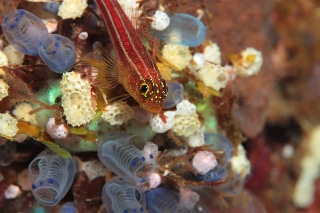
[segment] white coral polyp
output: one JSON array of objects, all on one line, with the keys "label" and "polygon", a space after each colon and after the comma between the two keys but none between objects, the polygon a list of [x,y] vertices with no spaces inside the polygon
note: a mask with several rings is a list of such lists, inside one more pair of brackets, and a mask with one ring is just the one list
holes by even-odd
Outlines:
[{"label": "white coral polyp", "polygon": [[208,45],[206,45],[204,49],[204,53],[203,53],[205,61],[207,61],[211,63],[217,64],[221,64],[221,54],[219,46],[217,44],[210,41],[209,43],[208,41]]},{"label": "white coral polyp", "polygon": [[96,102],[92,98],[91,91],[91,87],[87,79],[82,79],[79,73],[73,72],[68,73],[64,73],[62,77],[62,81],[60,83],[62,95],[62,106],[64,109],[64,113],[66,117],[68,124],[75,126],[79,126],[83,124],[87,123],[94,118]]},{"label": "white coral polyp", "polygon": [[178,69],[179,70],[181,70],[187,67],[192,59],[191,51],[190,50],[188,46],[181,45],[177,44],[167,44],[163,46],[162,52],[163,58]]},{"label": "white coral polyp", "polygon": [[235,70],[238,75],[245,76],[249,76],[257,74],[260,70],[262,66],[263,62],[263,60],[262,53],[254,48],[250,47],[249,47],[240,53],[241,57],[241,60],[236,61],[235,65],[234,63]]},{"label": "white coral polyp", "polygon": [[231,160],[232,171],[236,174],[240,174],[243,179],[248,175],[250,174],[251,170],[251,164],[246,155],[246,152],[243,146],[241,144],[237,146],[237,152],[236,150],[237,155],[233,156]]},{"label": "white coral polyp", "polygon": [[5,191],[4,193],[4,197],[7,199],[13,199],[17,197],[21,194],[21,190],[20,190],[19,186],[11,184]]},{"label": "white coral polyp", "polygon": [[157,10],[154,15],[153,17],[153,21],[151,23],[151,27],[156,30],[161,31],[162,31],[168,27],[170,23],[170,19],[168,15],[164,12],[159,10]]},{"label": "white coral polyp", "polygon": [[218,91],[222,88],[225,88],[230,78],[230,76],[225,67],[223,67],[220,65],[208,63],[205,63],[201,69],[195,72],[194,73],[198,79],[202,81],[206,87],[208,87]]},{"label": "white coral polyp", "polygon": [[3,52],[5,51],[0,50],[0,67],[5,66],[9,65],[8,64],[8,56]]},{"label": "white coral polyp", "polygon": [[68,128],[63,124],[56,124],[55,119],[56,118],[50,118],[47,123],[46,128],[47,133],[53,138],[59,139],[63,139],[67,137],[68,133]]},{"label": "white coral polyp", "polygon": [[198,151],[195,155],[192,160],[192,165],[199,174],[203,175],[205,174],[216,167],[218,164],[218,163],[215,156],[212,152],[208,151]]},{"label": "white coral polyp", "polygon": [[24,58],[24,54],[16,49],[11,45],[9,45],[5,47],[3,51],[7,55],[8,59],[8,63],[10,64],[14,64],[21,65],[23,62]]},{"label": "white coral polyp", "polygon": [[117,102],[115,103],[107,106],[105,110],[105,112],[103,112],[101,116],[104,121],[108,122],[112,125],[121,125],[125,123],[131,119],[134,118],[134,110],[125,102]]},{"label": "white coral polyp", "polygon": [[7,96],[8,96],[8,91],[9,87],[8,85],[4,80],[0,79],[0,101]]},{"label": "white coral polyp", "polygon": [[151,142],[147,142],[144,147],[143,149],[144,153],[144,155],[149,157],[152,156],[152,158],[156,158],[158,154],[158,145]]},{"label": "white coral polyp", "polygon": [[80,17],[81,17],[84,11],[87,7],[88,6],[87,1],[88,0],[63,0],[63,1],[59,8],[58,15],[64,19],[72,18],[73,19]]},{"label": "white coral polyp", "polygon": [[22,102],[17,104],[12,112],[12,113],[18,120],[22,120],[28,122],[32,124],[37,125],[39,124],[37,118],[36,119],[36,114],[30,114],[30,112],[32,112],[34,110],[31,103],[26,102]]},{"label": "white coral polyp", "polygon": [[81,162],[79,164],[79,170],[84,172],[89,179],[91,181],[96,178],[105,176],[107,169],[101,162],[102,161],[96,160],[89,160],[91,161]]},{"label": "white coral polyp", "polygon": [[9,114],[7,113],[2,114],[1,112],[0,117],[0,135],[4,137],[8,137],[10,138],[14,137],[17,133],[19,129],[18,130],[17,123],[18,123],[16,119]]},{"label": "white coral polyp", "polygon": [[186,141],[189,147],[199,147],[204,145],[205,143],[204,137],[204,132],[202,128],[197,129],[191,136],[190,136],[186,138]]},{"label": "white coral polyp", "polygon": [[185,99],[183,100],[176,105],[176,115],[191,115],[196,113],[196,106],[192,103]]},{"label": "white coral polyp", "polygon": [[192,71],[200,69],[205,63],[205,61],[204,54],[199,52],[197,52],[193,54],[192,62],[190,66],[189,67],[191,71],[192,69]]},{"label": "white coral polyp", "polygon": [[160,185],[162,180],[161,181],[161,176],[157,173],[154,172],[150,175],[149,180],[150,188],[156,188]]},{"label": "white coral polyp", "polygon": [[182,136],[188,137],[194,134],[200,127],[200,122],[197,114],[192,114],[194,115],[177,115],[174,119],[174,125],[173,130],[177,135]]},{"label": "white coral polyp", "polygon": [[152,119],[151,118],[150,125],[153,131],[159,133],[163,133],[173,128],[174,124],[174,120],[175,112],[173,111],[167,111],[163,113],[165,114],[164,115],[165,119],[164,121],[159,114],[155,115]]},{"label": "white coral polyp", "polygon": [[0,76],[5,74],[5,72],[0,66]]}]

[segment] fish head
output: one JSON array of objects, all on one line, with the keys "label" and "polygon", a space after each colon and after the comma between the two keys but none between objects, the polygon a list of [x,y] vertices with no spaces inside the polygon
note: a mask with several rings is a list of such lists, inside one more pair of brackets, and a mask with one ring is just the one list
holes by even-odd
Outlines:
[{"label": "fish head", "polygon": [[162,111],[164,99],[166,98],[167,94],[167,88],[165,80],[161,78],[154,79],[150,79],[142,78],[138,83],[133,86],[135,86],[135,90],[134,99],[139,103],[141,107],[153,113],[158,113]]}]

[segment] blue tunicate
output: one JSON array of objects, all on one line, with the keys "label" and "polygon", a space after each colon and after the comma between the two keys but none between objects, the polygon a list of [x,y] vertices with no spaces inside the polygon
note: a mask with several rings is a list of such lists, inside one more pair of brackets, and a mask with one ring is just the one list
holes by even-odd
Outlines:
[{"label": "blue tunicate", "polygon": [[205,37],[206,33],[206,29],[207,29],[201,21],[195,17],[188,14],[182,13],[176,13],[170,16],[170,24],[165,30],[161,31],[154,30],[153,32],[155,36],[156,36],[162,40],[167,43],[171,43],[184,45],[188,46],[193,47],[199,46],[203,41]]},{"label": "blue tunicate", "polygon": [[225,179],[228,175],[229,174],[229,170],[226,165],[218,165],[213,169],[208,172],[204,175],[197,175],[197,179],[200,180],[207,182],[213,182]]},{"label": "blue tunicate", "polygon": [[63,198],[70,188],[76,173],[76,163],[74,159],[70,158],[66,159],[62,158],[57,154],[52,152],[51,150],[47,149],[42,152],[29,164],[28,169],[28,174],[29,180],[31,184],[33,194],[36,200],[41,204],[47,206],[54,206]]},{"label": "blue tunicate", "polygon": [[15,9],[6,16],[2,24],[2,30],[4,35],[8,42],[18,50],[28,55],[37,56],[38,54],[38,48],[42,37],[47,37],[45,36],[49,34],[44,24],[40,18],[29,12],[25,10],[21,9]]},{"label": "blue tunicate", "polygon": [[11,164],[14,158],[14,156],[13,156],[16,152],[16,142],[14,142],[7,140],[5,143],[0,145],[0,166],[6,166]]},{"label": "blue tunicate", "polygon": [[214,134],[205,134],[205,144],[208,145],[212,145],[213,149],[216,150],[223,150],[224,152],[225,153],[223,158],[222,159],[223,162],[227,162],[231,160],[231,159],[234,155],[234,147],[230,140],[228,138],[221,134],[216,134],[212,133]]},{"label": "blue tunicate", "polygon": [[194,212],[193,209],[188,209],[179,204],[179,193],[175,191],[164,188],[156,188],[156,189],[146,192],[146,204],[147,208],[149,211],[149,213],[171,213],[175,212],[184,213],[190,213]]},{"label": "blue tunicate", "polygon": [[119,176],[129,181],[134,181],[138,183],[145,183],[149,181],[149,177],[153,172],[155,168],[156,164],[154,158],[149,156],[150,153],[140,150],[133,145],[132,140],[135,136],[131,134],[118,132],[119,133],[111,133],[107,135],[104,139],[100,140],[98,147],[98,156],[101,161],[104,165],[110,169]]},{"label": "blue tunicate", "polygon": [[53,2],[48,2],[44,4],[44,8],[45,10],[54,14],[57,14],[60,6],[59,2],[51,1]]},{"label": "blue tunicate", "polygon": [[116,177],[112,179],[107,183],[106,183],[102,190],[102,198],[103,204],[108,213],[142,213],[146,212],[146,204],[145,195],[143,191],[137,186],[131,183],[127,182],[122,178]]},{"label": "blue tunicate", "polygon": [[78,212],[73,202],[68,202],[64,203],[61,207],[60,206],[59,213],[76,213]]},{"label": "blue tunicate", "polygon": [[71,68],[75,62],[77,56],[75,47],[73,42],[69,39],[63,36],[56,34],[49,34],[44,38],[42,38],[40,45],[38,49],[38,53],[43,62],[53,71],[58,73],[62,73],[66,72],[71,69]]},{"label": "blue tunicate", "polygon": [[164,101],[163,107],[166,109],[176,106],[183,98],[184,96],[184,89],[183,85],[176,81],[166,81],[166,84],[168,88],[168,91],[167,96]]}]

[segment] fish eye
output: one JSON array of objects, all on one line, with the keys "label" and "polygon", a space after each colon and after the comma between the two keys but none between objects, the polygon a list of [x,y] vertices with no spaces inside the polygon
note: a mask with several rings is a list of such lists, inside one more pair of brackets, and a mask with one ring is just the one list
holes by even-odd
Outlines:
[{"label": "fish eye", "polygon": [[152,82],[148,81],[150,80],[144,80],[146,81],[141,81],[139,86],[139,90],[141,95],[146,98],[152,95],[153,91],[152,90]]},{"label": "fish eye", "polygon": [[146,83],[142,83],[140,86],[140,93],[144,94],[148,92],[149,88],[147,84]]}]

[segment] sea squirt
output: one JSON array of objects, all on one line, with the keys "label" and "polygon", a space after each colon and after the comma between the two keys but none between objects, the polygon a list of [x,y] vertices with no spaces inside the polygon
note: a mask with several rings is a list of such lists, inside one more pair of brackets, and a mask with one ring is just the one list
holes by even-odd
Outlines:
[{"label": "sea squirt", "polygon": [[156,165],[154,153],[146,152],[148,151],[140,150],[133,145],[133,139],[137,136],[127,133],[115,132],[107,135],[107,136],[100,140],[98,148],[98,156],[101,161],[106,167],[110,169],[119,176],[129,181],[134,181],[138,183],[145,183],[149,181],[150,176],[153,172]]},{"label": "sea squirt", "polygon": [[166,43],[180,44],[191,47],[195,47],[200,45],[204,40],[206,33],[207,28],[205,26],[200,20],[195,17],[188,14],[182,13],[176,13],[170,16],[170,24],[165,30],[161,31],[154,30],[153,33],[154,35],[162,40]]},{"label": "sea squirt", "polygon": [[42,37],[49,35],[47,30],[44,24],[40,18],[29,12],[25,10],[21,9],[15,9],[8,14],[5,18],[2,24],[2,30],[4,35],[8,42],[18,50],[28,55],[37,56],[38,54],[38,48],[41,41]]},{"label": "sea squirt", "polygon": [[145,195],[143,191],[137,186],[132,183],[127,182],[122,177],[116,177],[112,179],[107,183],[106,183],[102,190],[102,198],[103,204],[108,213],[142,213],[146,212],[146,204]]},{"label": "sea squirt", "polygon": [[48,34],[46,37],[42,38],[40,45],[38,49],[38,53],[43,62],[53,71],[58,73],[62,73],[66,72],[71,69],[76,60],[77,54],[76,55],[76,50],[74,44],[69,38],[56,34]]},{"label": "sea squirt", "polygon": [[70,158],[66,159],[62,158],[57,154],[48,149],[46,149],[39,154],[28,166],[28,174],[29,180],[31,184],[33,194],[36,200],[41,204],[45,206],[53,206],[57,204],[66,194],[70,188],[74,179],[76,171],[76,163],[74,159]]},{"label": "sea squirt", "polygon": [[176,81],[166,81],[166,84],[168,88],[168,91],[167,96],[164,101],[164,105],[163,105],[165,109],[167,109],[175,106],[180,102],[181,102],[184,97],[184,89],[183,85]]}]

